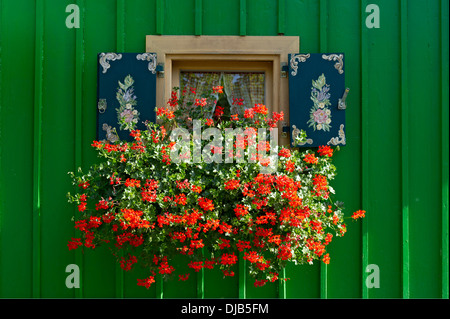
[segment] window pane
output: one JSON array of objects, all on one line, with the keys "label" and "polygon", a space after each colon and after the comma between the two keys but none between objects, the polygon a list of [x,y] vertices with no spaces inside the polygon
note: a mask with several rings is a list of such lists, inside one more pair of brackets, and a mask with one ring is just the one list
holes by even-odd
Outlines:
[{"label": "window pane", "polygon": [[180,84],[182,91],[184,88],[189,95],[190,88],[196,88],[196,93],[200,94],[204,91],[212,88],[212,86],[222,85],[228,102],[231,114],[243,114],[245,109],[253,107],[256,104],[265,104],[265,76],[264,72],[180,72]]},{"label": "window pane", "polygon": [[259,73],[251,72],[238,72],[240,73],[225,72],[223,75],[224,89],[227,95],[227,99],[231,106],[231,114],[242,114],[246,108],[250,108],[257,104],[264,104],[265,98],[265,77],[264,73],[258,72]]}]

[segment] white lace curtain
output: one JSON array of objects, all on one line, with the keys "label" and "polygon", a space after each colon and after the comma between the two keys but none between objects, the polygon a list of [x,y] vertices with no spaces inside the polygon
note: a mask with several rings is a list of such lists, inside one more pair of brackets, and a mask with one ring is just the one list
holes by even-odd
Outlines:
[{"label": "white lace curtain", "polygon": [[[243,114],[245,109],[253,107],[256,104],[264,104],[265,95],[264,88],[265,80],[264,73],[244,72],[181,72],[180,84],[181,89],[185,91],[186,96],[185,101],[195,101],[205,91],[210,89],[214,86],[218,86],[223,81],[224,90],[231,108],[231,114]],[[240,100],[242,103],[233,103]],[[214,111],[216,104],[213,104]],[[182,107],[188,107],[186,104]]]},{"label": "white lace curtain", "polygon": [[[229,103],[231,107],[231,114],[243,114],[245,109],[251,108],[256,104],[264,104],[264,73],[257,73],[244,72],[240,73],[223,73],[224,85],[224,89]],[[243,105],[238,105],[241,103],[235,103],[236,100],[241,101]]]},{"label": "white lace curtain", "polygon": [[[219,85],[221,78],[221,72],[181,72],[180,77],[180,85],[182,92],[184,89],[184,94],[185,96],[183,106],[182,104],[183,109],[188,109],[195,106],[188,106],[186,103],[195,101],[195,99],[200,99],[203,92],[210,90],[215,86]],[[213,105],[211,106],[214,111],[217,101],[217,99]],[[211,113],[209,117],[213,116]]]}]

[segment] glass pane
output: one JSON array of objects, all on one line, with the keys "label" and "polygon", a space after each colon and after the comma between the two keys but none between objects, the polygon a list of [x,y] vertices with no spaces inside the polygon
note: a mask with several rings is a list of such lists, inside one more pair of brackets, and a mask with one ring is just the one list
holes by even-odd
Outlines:
[{"label": "glass pane", "polygon": [[233,114],[243,114],[245,109],[253,107],[256,104],[264,104],[265,100],[265,75],[261,72],[224,72],[223,76],[224,88],[228,101],[231,106],[230,112]]},{"label": "glass pane", "polygon": [[201,94],[204,91],[209,89],[213,86],[219,85],[219,81],[221,76],[221,72],[180,72],[180,89],[186,89],[187,91],[191,88],[195,88],[197,93]]},{"label": "glass pane", "polygon": [[210,89],[214,86],[221,85],[224,87],[224,94],[219,95],[217,104],[224,108],[225,116],[232,114],[243,114],[245,109],[253,107],[256,104],[265,104],[265,76],[264,72],[194,72],[180,72],[180,86],[182,91],[185,90],[186,94],[195,95],[200,94],[206,90]]}]

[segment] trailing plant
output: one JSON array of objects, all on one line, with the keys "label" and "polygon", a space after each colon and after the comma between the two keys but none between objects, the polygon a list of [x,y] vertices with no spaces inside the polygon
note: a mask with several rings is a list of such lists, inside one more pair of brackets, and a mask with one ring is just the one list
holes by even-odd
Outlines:
[{"label": "trailing plant", "polygon": [[[223,109],[213,103],[222,91],[222,87],[215,87],[191,103],[183,103],[184,94],[178,89],[174,90],[167,106],[155,109],[158,123],[146,123],[146,130],[129,129],[133,141],[94,141],[92,145],[102,160],[84,172],[69,173],[77,190],[68,194],[69,201],[78,207],[75,226],[83,235],[79,238],[72,238],[68,244],[69,250],[83,247],[94,249],[100,246],[108,246],[124,271],[130,271],[138,262],[148,270],[149,277],[138,280],[138,285],[148,287],[157,280],[157,275],[170,276],[178,272],[173,261],[174,256],[181,254],[187,257],[189,268],[196,272],[202,269],[220,268],[224,276],[234,276],[239,259],[247,261],[249,274],[254,277],[254,285],[259,286],[278,280],[282,270],[288,262],[312,264],[316,259],[329,264],[330,256],[326,249],[333,239],[344,235],[347,230],[344,220],[343,205],[331,199],[335,192],[330,183],[337,173],[332,161],[335,150],[326,145],[316,149],[297,150],[271,145],[266,136],[276,141],[276,128],[284,113],[275,112],[269,118],[267,106],[258,104],[246,109],[242,116],[233,113],[228,120],[222,119]],[[130,102],[125,97],[133,82],[130,78],[118,88],[118,101],[125,105]],[[201,139],[195,137],[195,126],[215,129],[214,142],[203,131]],[[189,132],[190,139],[181,141],[179,132]],[[364,210],[353,213],[352,219],[364,217]],[[178,273],[179,280],[187,280],[190,273]],[[228,133],[231,129],[236,133],[230,144]],[[303,131],[299,139],[306,138]]]}]

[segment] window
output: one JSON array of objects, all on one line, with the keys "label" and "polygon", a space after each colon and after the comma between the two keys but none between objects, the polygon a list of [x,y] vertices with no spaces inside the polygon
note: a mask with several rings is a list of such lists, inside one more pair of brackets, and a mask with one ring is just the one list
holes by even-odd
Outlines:
[{"label": "window", "polygon": [[[209,90],[213,87],[222,86],[223,88],[222,93],[215,93],[215,100],[212,106],[212,112],[214,113],[216,106],[220,106],[224,111],[223,119],[229,119],[232,114],[243,115],[245,110],[257,104],[265,104],[265,94],[266,90],[265,85],[266,72],[256,71],[210,71],[188,70],[183,70],[179,72],[179,88],[187,98],[183,102],[192,101],[200,96],[199,95]],[[187,105],[182,106],[187,108]]]},{"label": "window", "polygon": [[[243,37],[235,36],[147,36],[146,51],[157,53],[157,64],[164,66],[164,77],[157,77],[156,105],[165,105],[170,96],[173,87],[181,87],[184,75],[191,73],[204,74],[208,72],[215,73],[218,78],[224,81],[238,77],[242,80],[251,75],[258,77],[263,76],[264,104],[272,111],[278,112],[283,111],[287,122],[289,113],[288,84],[287,77],[282,77],[281,65],[287,65],[288,53],[299,53],[299,38],[282,36],[247,36]],[[226,93],[228,103],[239,94],[228,86]],[[285,144],[289,143],[289,139],[280,136],[280,143]]]}]

